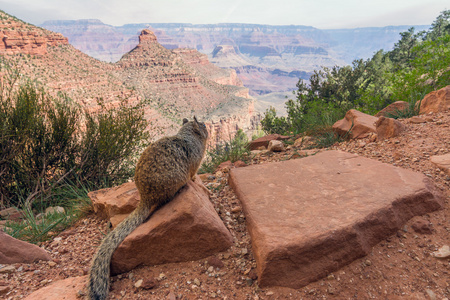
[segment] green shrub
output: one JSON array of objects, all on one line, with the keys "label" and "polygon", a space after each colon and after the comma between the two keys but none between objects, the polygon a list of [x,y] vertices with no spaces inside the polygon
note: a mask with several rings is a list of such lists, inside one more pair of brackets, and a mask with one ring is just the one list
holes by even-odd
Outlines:
[{"label": "green shrub", "polygon": [[207,150],[206,157],[199,171],[201,173],[212,173],[222,162],[229,161],[234,162],[240,160],[244,158],[244,156],[249,155],[250,151],[248,148],[248,139],[245,133],[240,129],[236,132],[235,137],[221,143],[218,143],[213,147]]},{"label": "green shrub", "polygon": [[56,195],[59,188],[71,182],[80,187],[79,183],[86,185],[92,184],[98,187],[102,187],[123,182],[133,175],[133,167],[140,151],[147,141],[149,134],[145,130],[147,123],[144,117],[142,103],[131,107],[123,104],[117,108],[108,110],[104,108],[95,114],[89,113],[63,94],[53,97],[44,91],[36,82],[21,79],[17,70],[3,63],[1,71],[5,73],[0,92],[0,174],[0,206],[24,206],[31,211],[33,203],[38,199],[43,203],[50,203]]}]

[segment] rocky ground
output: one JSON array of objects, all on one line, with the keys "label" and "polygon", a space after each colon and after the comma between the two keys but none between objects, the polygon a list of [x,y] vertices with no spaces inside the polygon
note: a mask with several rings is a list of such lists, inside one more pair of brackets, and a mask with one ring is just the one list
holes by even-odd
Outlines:
[{"label": "rocky ground", "polygon": [[[234,244],[228,251],[197,261],[138,268],[130,272],[112,277],[112,286],[109,299],[324,299],[450,299],[450,259],[436,259],[432,254],[445,245],[450,245],[450,175],[429,161],[431,156],[450,153],[450,112],[427,115],[425,123],[412,123],[408,120],[401,120],[408,128],[401,136],[381,141],[374,141],[371,137],[339,143],[329,148],[346,151],[422,173],[429,177],[444,194],[445,206],[442,210],[411,219],[400,231],[376,245],[368,256],[359,259],[322,279],[298,290],[277,287],[260,289],[255,271],[256,265],[252,252],[252,247],[239,201],[227,183],[228,169],[226,168],[206,177],[205,184],[211,192],[211,200],[220,216],[234,237]],[[40,245],[50,252],[54,261],[31,264],[15,264],[5,273],[0,273],[0,299],[21,299],[36,290],[58,280],[87,274],[91,259],[103,235],[107,230],[106,222],[90,215],[53,239]],[[290,159],[300,159],[306,153],[303,149],[291,146],[286,151],[278,153],[263,151],[249,158],[248,164],[259,164]],[[314,151],[308,151],[309,155],[313,155]]]}]

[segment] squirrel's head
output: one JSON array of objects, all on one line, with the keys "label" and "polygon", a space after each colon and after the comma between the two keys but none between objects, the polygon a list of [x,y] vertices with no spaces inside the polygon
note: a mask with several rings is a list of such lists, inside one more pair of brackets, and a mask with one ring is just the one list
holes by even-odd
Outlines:
[{"label": "squirrel's head", "polygon": [[194,120],[192,121],[187,120],[189,119],[184,118],[183,121],[183,127],[188,127],[190,128],[197,134],[206,142],[206,141],[208,138],[208,132],[205,123],[201,122],[198,121],[194,115]]}]

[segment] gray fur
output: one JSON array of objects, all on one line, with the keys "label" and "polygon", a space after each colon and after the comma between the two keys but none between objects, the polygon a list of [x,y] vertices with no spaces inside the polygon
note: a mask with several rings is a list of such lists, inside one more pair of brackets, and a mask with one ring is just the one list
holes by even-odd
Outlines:
[{"label": "gray fur", "polygon": [[106,298],[109,291],[110,265],[112,254],[121,242],[136,228],[141,224],[158,208],[165,203],[171,200],[174,196],[197,172],[205,153],[208,134],[205,124],[199,121],[194,117],[194,121],[183,120],[183,125],[175,136],[165,137],[151,144],[142,154],[137,164],[134,179],[139,192],[141,199],[136,209],[110,233],[103,240],[93,260],[89,276],[88,295],[90,300],[102,300]]}]

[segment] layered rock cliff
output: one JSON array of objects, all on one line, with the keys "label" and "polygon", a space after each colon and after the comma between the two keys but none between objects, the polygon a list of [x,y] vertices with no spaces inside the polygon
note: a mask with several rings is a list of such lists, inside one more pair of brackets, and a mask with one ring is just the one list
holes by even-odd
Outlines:
[{"label": "layered rock cliff", "polygon": [[52,47],[60,45],[68,45],[68,40],[62,34],[56,33],[21,22],[17,19],[8,15],[2,11],[0,11],[1,26],[0,33],[0,54],[5,55],[23,54],[32,55],[43,55],[47,54],[47,47]]},{"label": "layered rock cliff", "polygon": [[212,142],[217,143],[216,137],[232,135],[239,127],[248,130],[254,126],[254,100],[249,97],[248,91],[239,80],[233,70],[223,70],[210,63],[205,55],[194,50],[180,49],[172,51],[165,48],[159,44],[155,35],[148,29],[141,31],[138,44],[117,63],[106,63],[93,58],[72,47],[63,36],[24,23],[4,13],[0,21],[3,29],[9,23],[8,36],[27,37],[39,37],[39,39],[21,39],[27,42],[16,43],[17,47],[3,49],[6,61],[16,65],[25,76],[39,80],[51,94],[63,92],[89,110],[94,111],[100,108],[100,103],[108,108],[118,106],[124,103],[136,103],[145,99],[145,116],[150,122],[154,138],[175,132],[184,117],[190,118],[195,115],[200,119],[214,125],[208,125],[211,130]]}]

